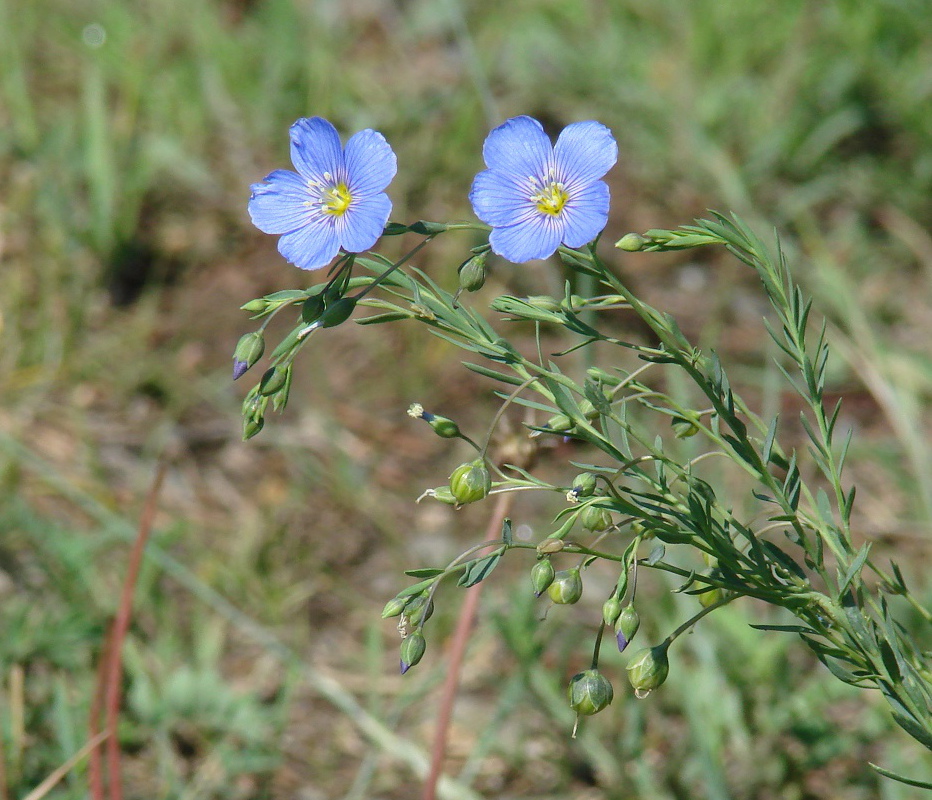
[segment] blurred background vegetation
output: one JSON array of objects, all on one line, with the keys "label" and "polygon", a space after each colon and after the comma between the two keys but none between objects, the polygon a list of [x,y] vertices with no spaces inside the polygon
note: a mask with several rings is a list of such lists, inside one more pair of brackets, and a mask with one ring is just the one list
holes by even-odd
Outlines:
[{"label": "blurred background vegetation", "polygon": [[[403,414],[411,400],[480,428],[494,406],[489,387],[457,366],[456,352],[411,327],[333,330],[303,354],[290,408],[247,445],[239,442],[241,386],[230,384],[232,346],[251,325],[237,306],[260,294],[315,282],[278,258],[274,240],[251,229],[245,210],[249,184],[288,164],[287,128],[298,116],[325,115],[347,135],[366,126],[383,131],[398,153],[400,172],[391,190],[397,220],[468,218],[467,192],[487,129],[512,115],[530,113],[555,132],[573,120],[596,118],[612,127],[620,147],[608,240],[628,231],[685,224],[708,208],[738,211],[764,233],[775,224],[788,239],[797,274],[829,320],[836,356],[831,381],[857,434],[849,462],[859,484],[857,530],[881,560],[895,553],[926,598],[932,497],[928,410],[932,376],[932,15],[926,0],[785,0],[779,4],[721,0],[305,0],[0,0],[0,677],[1,798],[22,797],[83,744],[104,631],[113,614],[143,499],[160,455],[171,461],[127,647],[121,743],[130,798],[411,798],[424,762],[458,594],[443,593],[426,661],[402,680],[397,674],[397,633],[377,614],[404,582],[402,569],[442,563],[482,534],[484,512],[413,505],[422,489],[440,484],[464,455]],[[564,683],[585,661],[599,613],[598,591],[542,622],[527,589],[526,563],[500,567],[486,589],[480,627],[472,639],[452,734],[447,797],[708,798],[909,798],[917,791],[877,779],[866,761],[929,779],[929,755],[892,726],[878,697],[838,684],[792,637],[750,630],[767,612],[747,602],[722,610],[676,648],[670,680],[646,702],[624,691],[623,658],[605,657],[617,700],[572,740]],[[798,410],[777,385],[761,323],[762,299],[751,277],[721,252],[696,258],[625,256],[620,268],[653,303],[674,311],[693,340],[724,353],[747,396],[790,420]],[[499,266],[481,295],[562,292],[560,276],[540,267]],[[648,639],[667,634],[696,601],[659,587],[641,610]],[[440,239],[419,264],[449,288],[468,242]],[[519,504],[515,521],[542,536],[556,505]],[[51,797],[86,798],[86,775],[80,766]]]}]

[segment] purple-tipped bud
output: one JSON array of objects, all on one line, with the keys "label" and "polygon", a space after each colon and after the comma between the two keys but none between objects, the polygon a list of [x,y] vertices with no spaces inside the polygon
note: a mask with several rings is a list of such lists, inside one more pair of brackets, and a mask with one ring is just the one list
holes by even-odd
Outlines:
[{"label": "purple-tipped bud", "polygon": [[584,590],[579,568],[570,569],[557,571],[552,582],[547,589],[548,595],[555,604],[575,604],[581,597]]},{"label": "purple-tipped bud", "polygon": [[579,474],[574,478],[571,491],[577,498],[582,497],[589,497],[595,492],[596,486],[596,476],[589,472]]},{"label": "purple-tipped bud", "polygon": [[426,638],[418,631],[414,631],[405,638],[401,645],[400,652],[400,668],[401,674],[405,674],[411,667],[416,665],[422,658],[426,650]]},{"label": "purple-tipped bud", "polygon": [[613,689],[611,683],[596,669],[591,669],[574,675],[569,684],[568,691],[570,706],[578,715],[591,715],[597,713],[607,707],[613,701]]},{"label": "purple-tipped bud", "polygon": [[616,621],[615,625],[616,641],[618,646],[619,652],[623,652],[624,650],[632,640],[637,632],[640,623],[639,616],[632,604],[629,604],[622,609]]},{"label": "purple-tipped bud", "polygon": [[238,342],[234,351],[233,360],[233,380],[237,380],[261,358],[265,347],[263,334],[259,330],[243,335]]},{"label": "purple-tipped bud", "polygon": [[555,570],[549,558],[544,558],[536,563],[532,568],[531,575],[532,588],[536,597],[540,597],[543,592],[546,591],[553,581],[555,576]]}]

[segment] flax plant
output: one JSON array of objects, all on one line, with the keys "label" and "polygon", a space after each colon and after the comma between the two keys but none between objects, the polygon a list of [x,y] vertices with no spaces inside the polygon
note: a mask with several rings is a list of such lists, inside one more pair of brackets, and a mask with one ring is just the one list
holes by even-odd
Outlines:
[{"label": "flax plant", "polygon": [[[721,245],[757,274],[774,315],[763,322],[780,351],[779,367],[789,387],[801,398],[811,477],[800,466],[807,457],[781,442],[780,418],[762,419],[733,388],[725,366],[715,353],[703,352],[686,338],[671,315],[646,303],[598,252],[598,236],[607,219],[608,189],[599,179],[615,162],[614,139],[598,122],[569,126],[552,149],[536,122],[522,116],[492,131],[484,151],[489,169],[478,175],[470,198],[482,222],[387,224],[384,235],[415,234],[423,239],[397,262],[375,253],[341,251],[327,279],[309,288],[281,291],[244,305],[263,325],[243,337],[234,359],[234,375],[239,378],[263,356],[265,325],[274,314],[299,311],[295,327],[272,351],[269,366],[243,402],[245,438],[261,431],[269,403],[278,410],[288,402],[294,360],[303,347],[366,307],[375,313],[355,318],[363,326],[415,321],[468,354],[463,366],[491,381],[502,403],[481,446],[461,432],[456,422],[413,407],[410,414],[425,420],[443,438],[465,440],[477,453],[421,499],[458,507],[503,492],[547,492],[566,498],[549,534],[538,542],[517,541],[507,520],[499,538],[476,543],[443,566],[408,570],[415,581],[387,603],[382,616],[400,618],[402,673],[417,664],[429,651],[425,629],[440,587],[449,579],[466,588],[487,579],[505,555],[529,562],[532,592],[563,605],[580,599],[589,569],[614,569],[615,587],[605,602],[589,668],[572,678],[568,700],[579,716],[603,711],[615,693],[597,665],[606,629],[623,651],[636,636],[643,607],[636,593],[651,571],[666,572],[681,581],[678,590],[697,597],[700,609],[662,641],[637,652],[628,666],[628,679],[639,698],[659,689],[676,667],[673,641],[720,607],[746,596],[787,610],[796,624],[754,627],[796,635],[840,681],[881,691],[898,726],[932,750],[932,679],[925,655],[895,617],[889,600],[897,595],[928,623],[932,616],[911,593],[897,564],[881,565],[871,558],[869,542],[858,545],[852,533],[856,491],[843,477],[851,435],[837,436],[841,403],[828,406],[824,384],[830,352],[825,328],[810,321],[812,303],[793,279],[777,238],[769,248],[737,217],[716,214],[681,228],[626,235],[615,245],[623,251],[649,253]],[[493,463],[487,445],[503,412],[514,405],[537,417],[527,425],[529,437],[570,437],[592,446],[597,459],[565,465],[566,483],[554,484],[516,465]],[[490,250],[516,263],[555,254],[595,288],[587,297],[573,294],[568,283],[563,297],[499,295],[490,305],[497,325],[465,299],[483,284]],[[460,287],[448,291],[409,261],[435,238],[464,231],[489,239],[471,250],[459,269]],[[712,484],[705,466],[712,455],[729,460],[751,483],[755,509],[749,517],[736,511]],[[604,311],[632,315],[651,332],[648,343],[617,338]],[[530,322],[538,331],[537,351],[529,355],[500,332],[501,322]],[[693,386],[696,403],[673,397],[663,376],[675,369]],[[542,327],[562,329],[568,346],[545,358],[539,336]],[[585,374],[574,375],[565,356],[592,347]],[[701,444],[698,457],[676,458],[675,440],[688,437]],[[578,557],[577,567],[557,570],[551,563],[555,555]],[[876,767],[884,775],[925,788],[930,786]],[[328,204],[314,207],[315,226],[321,214],[338,213]],[[692,550],[694,569],[672,551]]]}]

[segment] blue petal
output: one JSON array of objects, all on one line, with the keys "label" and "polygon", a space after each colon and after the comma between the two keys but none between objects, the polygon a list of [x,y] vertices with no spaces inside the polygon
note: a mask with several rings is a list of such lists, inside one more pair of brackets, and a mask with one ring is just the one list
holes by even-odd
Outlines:
[{"label": "blue petal", "polygon": [[564,226],[563,242],[569,247],[576,248],[581,247],[594,239],[605,227],[607,223],[610,203],[609,187],[604,181],[598,181],[583,188],[575,189],[570,200],[563,209],[561,216]]},{"label": "blue petal", "polygon": [[540,178],[545,175],[552,159],[552,146],[540,123],[528,116],[520,116],[507,121],[489,133],[483,146],[483,156],[488,169],[518,178],[536,177]]},{"label": "blue petal", "polygon": [[530,210],[537,211],[530,199],[531,187],[525,182],[520,182],[513,177],[503,175],[491,170],[486,170],[476,175],[469,196],[476,216],[485,223],[494,226],[501,226],[514,224]]},{"label": "blue petal", "polygon": [[531,260],[547,258],[555,252],[562,239],[562,226],[559,220],[548,215],[537,214],[520,224],[494,228],[489,237],[489,241],[495,253],[514,263],[523,263]]},{"label": "blue petal", "polygon": [[305,181],[293,171],[277,170],[268,175],[263,182],[252,185],[252,195],[248,204],[248,211],[255,226],[265,233],[278,234],[290,232],[306,223],[309,211],[305,203],[312,199]]},{"label": "blue petal", "polygon": [[373,195],[383,191],[389,184],[397,172],[397,159],[389,144],[381,134],[371,129],[366,129],[353,135],[347,143],[344,154],[348,187],[353,197]]},{"label": "blue petal", "polygon": [[341,243],[344,250],[355,253],[366,251],[372,247],[381,235],[391,213],[392,203],[387,194],[381,193],[374,196],[355,198],[345,214],[341,234]]},{"label": "blue petal", "polygon": [[601,179],[617,161],[617,145],[609,129],[600,123],[592,121],[569,124],[561,133],[554,148],[555,160],[558,175],[568,189]]},{"label": "blue petal", "polygon": [[331,218],[321,215],[314,218],[305,226],[282,236],[278,244],[278,250],[285,259],[304,270],[314,270],[328,265],[336,255],[340,247],[340,239]]},{"label": "blue petal", "polygon": [[[291,159],[296,169],[304,178],[327,183],[332,183],[333,178],[344,179],[345,168],[342,148],[338,132],[330,122],[320,117],[298,119],[290,128],[291,148]],[[329,180],[324,178],[325,173],[333,177]]]}]

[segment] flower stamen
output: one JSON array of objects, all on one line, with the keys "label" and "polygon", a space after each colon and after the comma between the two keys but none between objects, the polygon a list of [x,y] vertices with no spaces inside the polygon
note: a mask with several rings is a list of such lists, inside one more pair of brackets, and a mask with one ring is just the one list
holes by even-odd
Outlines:
[{"label": "flower stamen", "polygon": [[330,187],[321,193],[321,211],[332,216],[341,216],[346,213],[352,201],[352,196],[348,188],[344,182],[340,182]]},{"label": "flower stamen", "polygon": [[566,205],[569,199],[569,195],[566,190],[563,184],[557,181],[553,181],[545,185],[532,195],[530,199],[534,202],[538,211],[543,214],[548,214],[552,216],[558,216]]}]

